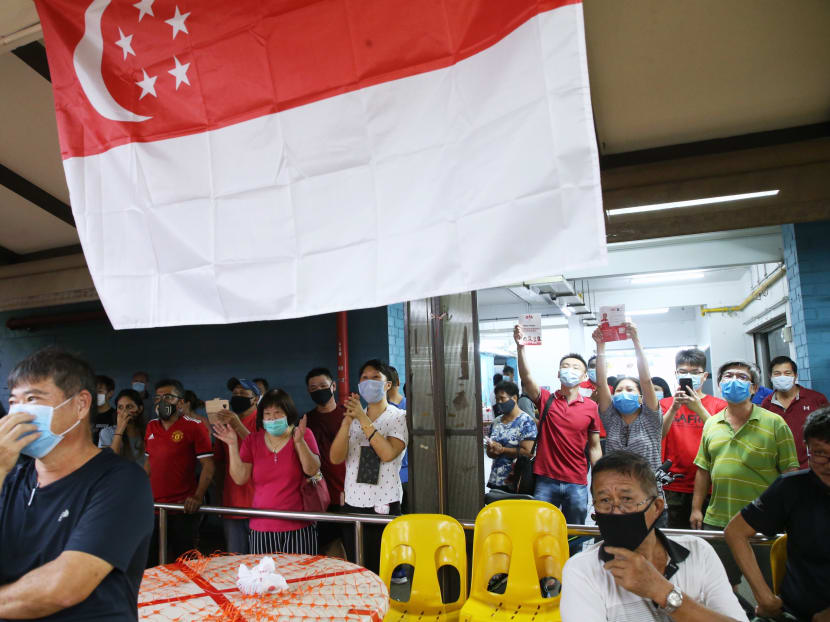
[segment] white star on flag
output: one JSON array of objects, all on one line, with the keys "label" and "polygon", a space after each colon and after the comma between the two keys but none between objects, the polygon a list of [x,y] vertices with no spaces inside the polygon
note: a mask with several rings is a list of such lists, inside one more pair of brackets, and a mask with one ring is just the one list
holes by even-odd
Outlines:
[{"label": "white star on flag", "polygon": [[165,23],[169,24],[173,29],[172,35],[174,40],[179,31],[183,31],[185,34],[189,34],[185,24],[185,20],[190,14],[190,12],[183,14],[180,13],[178,6],[175,6],[175,15],[170,19],[165,21]]},{"label": "white star on flag", "polygon": [[144,15],[148,14],[154,17],[152,6],[154,0],[140,0],[140,1],[132,5],[140,11],[138,19],[139,23]]},{"label": "white star on flag", "polygon": [[120,39],[115,43],[123,49],[124,60],[126,60],[127,55],[130,54],[135,55],[131,45],[131,41],[134,35],[125,36],[123,31],[119,28]]},{"label": "white star on flag", "polygon": [[190,63],[181,64],[174,55],[175,67],[167,72],[176,77],[176,82],[175,89],[177,90],[182,82],[188,85],[190,85],[187,73]]},{"label": "white star on flag", "polygon": [[135,83],[142,88],[142,92],[139,97],[140,100],[149,93],[156,97],[157,97],[155,90],[155,83],[157,79],[157,76],[153,76],[151,77],[147,75],[146,70],[142,70],[143,72],[143,80]]}]

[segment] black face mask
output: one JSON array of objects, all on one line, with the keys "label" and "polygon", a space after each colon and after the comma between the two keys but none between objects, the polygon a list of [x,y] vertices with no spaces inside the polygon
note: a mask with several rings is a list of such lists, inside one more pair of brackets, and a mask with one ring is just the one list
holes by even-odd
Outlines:
[{"label": "black face mask", "polygon": [[656,523],[656,518],[650,527],[646,525],[645,514],[655,500],[656,496],[642,511],[624,514],[612,513],[608,514],[596,513],[594,517],[603,539],[603,546],[609,546],[623,548],[634,551],[642,543],[654,527]]},{"label": "black face mask", "polygon": [[251,399],[245,396],[239,395],[232,395],[229,404],[231,411],[238,415],[239,415],[247,411],[251,406]]},{"label": "black face mask", "polygon": [[314,403],[318,405],[322,406],[329,402],[333,395],[331,388],[327,388],[310,392],[310,396]]},{"label": "black face mask", "polygon": [[512,411],[516,404],[514,400],[511,399],[504,402],[498,403],[498,407],[499,411],[502,415],[507,415]]},{"label": "black face mask", "polygon": [[169,420],[177,411],[177,407],[175,403],[170,403],[166,401],[161,401],[156,407],[156,413],[160,419],[165,420]]}]

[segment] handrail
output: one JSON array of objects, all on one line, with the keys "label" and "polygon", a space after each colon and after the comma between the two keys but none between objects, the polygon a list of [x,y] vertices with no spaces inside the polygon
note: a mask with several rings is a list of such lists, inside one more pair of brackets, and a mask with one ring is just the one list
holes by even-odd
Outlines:
[{"label": "handrail", "polygon": [[[199,508],[198,512],[206,514],[217,514],[238,516],[272,518],[341,523],[353,523],[355,530],[355,554],[357,563],[363,567],[363,524],[387,524],[397,517],[376,515],[325,513],[238,508],[204,505]],[[183,511],[185,505],[170,503],[154,503],[155,508],[159,511],[159,564],[166,564],[167,518],[167,511]],[[669,529],[660,529],[667,536],[691,535],[707,540],[724,540],[724,531]],[[567,524],[568,535],[593,536],[600,536],[598,526]],[[757,534],[748,540],[754,544],[771,545],[776,538],[769,538],[761,534]],[[461,520],[459,522],[465,530],[474,530],[475,521]]]}]

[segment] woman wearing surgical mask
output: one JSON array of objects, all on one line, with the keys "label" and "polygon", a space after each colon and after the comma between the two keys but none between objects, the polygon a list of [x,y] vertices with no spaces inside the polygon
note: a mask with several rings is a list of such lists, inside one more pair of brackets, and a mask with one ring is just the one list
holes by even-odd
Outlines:
[{"label": "woman wearing surgical mask", "polygon": [[537,428],[532,415],[522,411],[518,405],[519,393],[517,385],[508,381],[503,381],[495,387],[497,417],[490,426],[489,437],[485,437],[487,455],[493,460],[487,487],[508,492],[515,492],[515,485],[512,490],[508,484],[508,479],[511,474],[515,460],[519,455],[530,456],[537,433]]},{"label": "woman wearing surgical mask", "polygon": [[[352,394],[344,404],[346,410],[343,422],[331,446],[330,453],[331,462],[337,464],[346,463],[346,475],[344,484],[345,508],[348,512],[388,515],[400,513],[400,504],[402,493],[400,474],[402,455],[408,440],[408,432],[405,412],[387,402],[387,394],[391,387],[391,372],[384,362],[374,359],[363,364],[359,371],[359,395]],[[368,547],[373,538],[367,538],[367,560],[379,559]],[[366,409],[361,405],[361,398],[367,403]]]},{"label": "woman wearing surgical mask", "polygon": [[[648,364],[634,324],[626,323],[626,334],[632,341],[636,355],[639,379],[624,377],[617,380],[612,394],[607,384],[607,369],[605,357],[605,346],[601,329],[594,330],[593,337],[597,345],[597,393],[600,418],[606,430],[606,449],[608,453],[618,450],[626,450],[642,456],[646,459],[655,471],[661,466],[662,416],[649,371]],[[664,526],[667,522],[667,513],[663,512],[656,526]]]},{"label": "woman wearing surgical mask", "polygon": [[128,460],[143,466],[146,458],[144,445],[145,427],[143,413],[143,401],[140,394],[132,389],[125,389],[120,392],[115,400],[117,417],[116,425],[112,425],[102,429],[99,438],[99,447],[110,447],[114,453],[121,455]]},{"label": "woman wearing surgical mask", "polygon": [[[243,486],[252,478],[254,489],[253,508],[289,511],[303,511],[303,501],[300,490],[304,480],[315,475],[320,469],[319,451],[313,435],[306,427],[306,418],[300,416],[290,395],[280,388],[265,393],[257,407],[256,430],[240,442],[237,434],[229,424],[218,424],[213,426],[215,436],[228,445],[229,473],[236,485]],[[305,521],[265,518],[251,518],[249,540],[251,554],[290,553],[316,555],[318,550],[316,524]]]}]

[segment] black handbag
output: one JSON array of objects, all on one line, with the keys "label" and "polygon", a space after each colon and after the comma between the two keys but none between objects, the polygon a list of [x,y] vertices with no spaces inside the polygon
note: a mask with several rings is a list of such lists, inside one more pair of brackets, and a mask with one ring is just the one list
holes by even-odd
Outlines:
[{"label": "black handbag", "polygon": [[540,420],[533,446],[529,456],[518,455],[513,465],[513,470],[508,483],[514,493],[519,494],[533,495],[535,487],[535,476],[533,472],[533,468],[536,457],[536,451],[539,438],[542,433],[542,427],[549,409],[552,403],[555,398],[555,394],[551,393],[540,414]]}]

